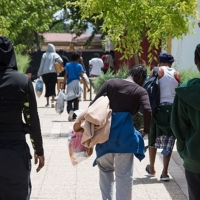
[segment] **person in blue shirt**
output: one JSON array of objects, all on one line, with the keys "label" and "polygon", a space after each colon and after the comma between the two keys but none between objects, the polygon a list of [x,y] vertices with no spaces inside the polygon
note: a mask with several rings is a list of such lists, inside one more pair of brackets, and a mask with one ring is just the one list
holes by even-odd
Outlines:
[{"label": "person in blue shirt", "polygon": [[63,83],[63,87],[64,89],[67,84],[66,92],[67,96],[66,100],[67,102],[67,111],[69,115],[68,117],[68,121],[74,121],[72,120],[76,119],[76,115],[74,112],[74,111],[79,109],[79,98],[80,98],[82,93],[82,89],[80,85],[80,78],[82,79],[88,90],[89,92],[89,88],[87,84],[86,80],[83,75],[84,71],[83,66],[79,63],[80,57],[80,56],[79,52],[73,52],[71,56],[71,61],[65,65],[64,70],[65,70],[65,74]]}]

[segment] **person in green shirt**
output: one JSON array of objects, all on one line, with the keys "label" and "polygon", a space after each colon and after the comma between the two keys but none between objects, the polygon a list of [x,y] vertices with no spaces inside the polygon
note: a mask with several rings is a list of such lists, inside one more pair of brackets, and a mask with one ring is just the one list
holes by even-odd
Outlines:
[{"label": "person in green shirt", "polygon": [[[200,184],[200,78],[195,78],[183,83],[179,88],[175,89],[176,93],[172,109],[171,126],[172,130],[174,134],[177,139],[177,150],[180,156],[183,160],[183,165],[185,169],[185,174],[188,185],[189,200],[198,200],[200,197],[200,192],[199,188]],[[200,71],[200,43],[196,47],[194,55],[194,60],[197,67],[198,71]]]}]

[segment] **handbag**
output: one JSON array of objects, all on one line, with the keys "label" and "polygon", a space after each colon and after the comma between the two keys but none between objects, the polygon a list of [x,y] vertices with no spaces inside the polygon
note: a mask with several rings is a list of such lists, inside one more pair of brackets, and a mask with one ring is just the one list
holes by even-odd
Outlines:
[{"label": "handbag", "polygon": [[54,65],[57,75],[59,75],[64,69],[62,64],[58,62],[55,62]]}]

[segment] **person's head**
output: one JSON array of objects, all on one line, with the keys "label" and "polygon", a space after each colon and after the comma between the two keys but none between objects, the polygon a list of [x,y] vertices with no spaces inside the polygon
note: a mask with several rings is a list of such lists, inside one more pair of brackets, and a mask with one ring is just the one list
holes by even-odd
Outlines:
[{"label": "person's head", "polygon": [[82,56],[82,52],[80,51],[76,51],[79,53],[80,57]]},{"label": "person's head", "polygon": [[7,38],[3,36],[0,36],[0,70],[5,70],[7,68],[13,68],[14,70],[18,70],[17,65],[15,53],[14,48],[10,40]]},{"label": "person's head", "polygon": [[160,54],[158,60],[159,58],[159,66],[166,66],[171,67],[173,62],[174,62],[174,58],[171,54],[167,53],[162,53]]},{"label": "person's head", "polygon": [[50,53],[55,53],[56,51],[55,50],[55,46],[53,44],[49,43],[48,42],[47,49],[46,51]]},{"label": "person's head", "polygon": [[62,49],[61,48],[58,52],[59,55],[63,55],[64,54],[64,50]]},{"label": "person's head", "polygon": [[94,57],[96,58],[100,58],[100,57],[99,53],[94,53]]},{"label": "person's head", "polygon": [[135,65],[130,69],[129,74],[138,85],[142,86],[144,83],[147,76],[147,70],[145,66],[141,64],[137,64],[139,65]]},{"label": "person's head", "polygon": [[111,54],[110,53],[109,51],[105,51],[106,56],[107,54]]},{"label": "person's head", "polygon": [[194,61],[196,65],[198,70],[200,71],[200,45],[199,43],[196,47],[194,54]]},{"label": "person's head", "polygon": [[80,58],[80,56],[79,52],[75,51],[77,52],[73,52],[71,56],[71,61],[76,62],[78,62]]}]

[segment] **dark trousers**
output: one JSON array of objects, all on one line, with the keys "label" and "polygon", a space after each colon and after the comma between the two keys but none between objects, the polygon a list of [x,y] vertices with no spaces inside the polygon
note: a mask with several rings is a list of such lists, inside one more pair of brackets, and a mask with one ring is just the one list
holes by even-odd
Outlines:
[{"label": "dark trousers", "polygon": [[22,157],[18,152],[11,149],[0,149],[0,200],[29,200],[30,198],[31,188],[30,175],[30,171],[24,161]]},{"label": "dark trousers", "polygon": [[55,73],[50,73],[42,75],[42,78],[45,85],[46,90],[45,95],[45,97],[56,96],[55,88],[57,81],[57,74]]},{"label": "dark trousers", "polygon": [[199,200],[200,198],[200,173],[195,173],[185,170],[185,174],[188,186],[189,200]]},{"label": "dark trousers", "polygon": [[[72,109],[74,111],[79,109],[79,98],[75,98],[75,99],[68,101],[67,102],[67,109],[68,115],[69,113]],[[73,116],[74,120],[76,118],[76,114],[74,114]]]}]

